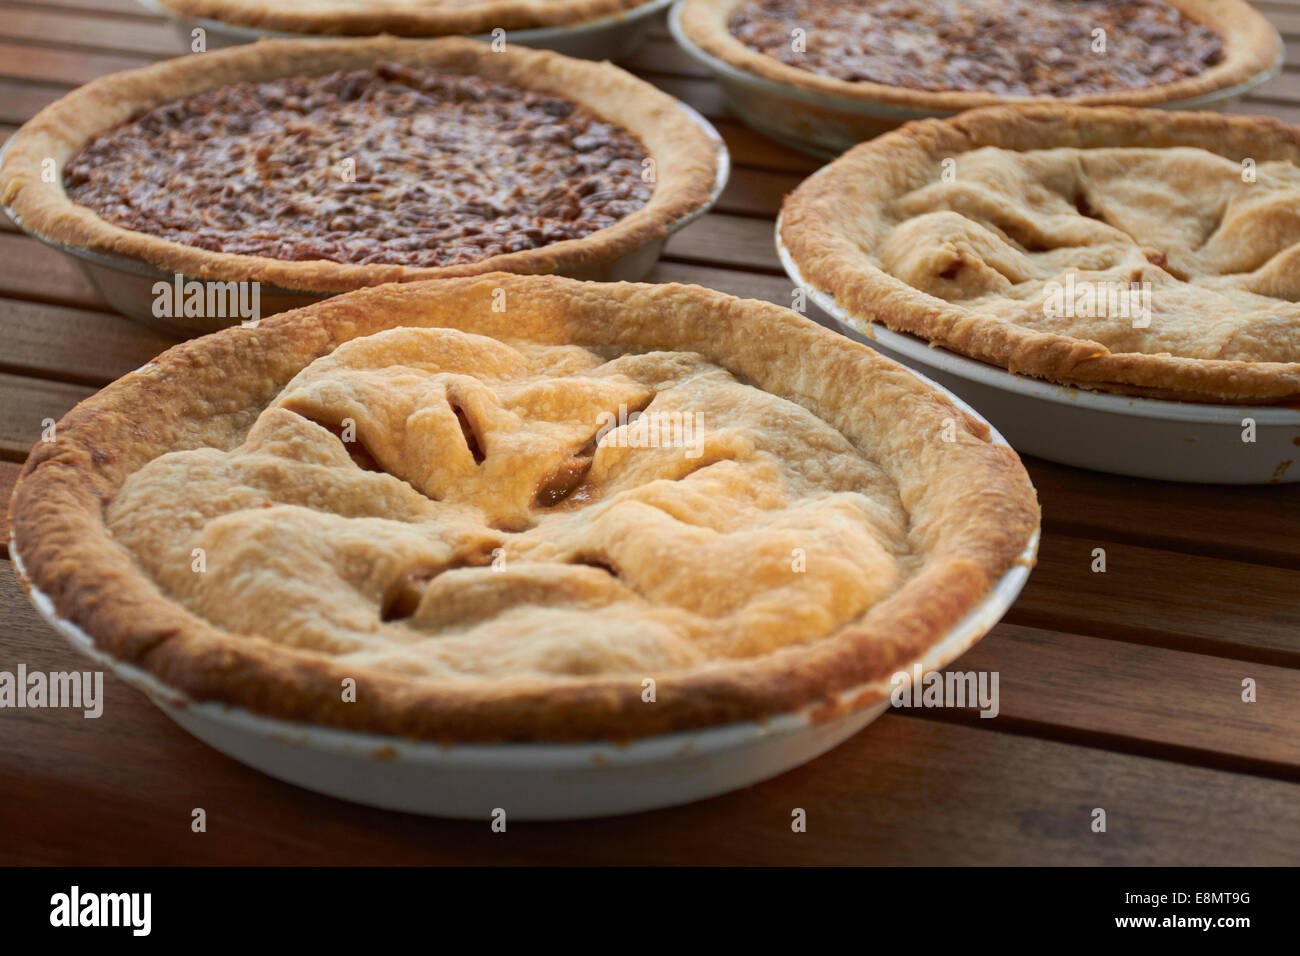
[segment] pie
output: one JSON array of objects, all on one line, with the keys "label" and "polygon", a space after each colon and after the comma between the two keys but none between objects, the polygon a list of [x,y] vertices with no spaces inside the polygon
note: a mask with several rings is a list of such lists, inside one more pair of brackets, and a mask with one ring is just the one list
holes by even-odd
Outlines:
[{"label": "pie", "polygon": [[[582,271],[627,255],[708,204],[718,176],[719,148],[693,117],[672,99],[615,67],[519,48],[495,53],[486,45],[457,38],[422,40],[375,39],[270,41],[176,60],[92,82],[41,112],[10,142],[0,176],[3,196],[25,228],[65,244],[126,253],[173,273],[219,280],[258,280],[289,289],[329,292],[384,282],[503,270],[523,272]],[[59,178],[41,175],[48,156],[58,165]]]},{"label": "pie", "polygon": [[1266,118],[1111,107],[1041,106],[985,108],[945,120],[923,120],[853,149],[786,197],[778,233],[804,280],[832,296],[857,322],[875,322],[1007,370],[1063,384],[1148,397],[1238,404],[1294,403],[1300,396],[1300,130]]},{"label": "pie", "polygon": [[160,7],[178,16],[209,19],[232,25],[303,34],[431,36],[486,34],[497,28],[509,31],[573,26],[623,13],[641,6],[651,0],[295,0],[290,4],[280,0],[154,0]]},{"label": "pie", "polygon": [[[692,286],[588,283],[568,279],[495,274],[369,289],[181,344],[79,405],[30,456],[13,498],[13,550],[27,580],[104,650],[198,700],[222,701],[275,717],[429,740],[618,740],[763,717],[825,702],[827,715],[856,705],[839,694],[891,676],[941,639],[1025,553],[1039,523],[1034,491],[1014,451],[990,440],[988,428],[900,366],[785,309]],[[341,697],[346,678],[356,681],[355,703]]]},{"label": "pie", "polygon": [[1283,50],[1275,28],[1244,0],[814,0],[685,0],[681,13],[682,30],[691,41],[732,66],[764,78],[804,90],[880,104],[950,112],[1022,98],[1058,98],[1084,103],[1151,104],[1190,99],[1235,87],[1278,67]]}]

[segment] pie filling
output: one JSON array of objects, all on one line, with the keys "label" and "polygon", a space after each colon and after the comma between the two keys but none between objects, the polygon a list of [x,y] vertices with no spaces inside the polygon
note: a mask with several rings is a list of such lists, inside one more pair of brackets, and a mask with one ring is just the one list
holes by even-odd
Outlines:
[{"label": "pie filling", "polygon": [[744,383],[694,352],[602,353],[587,348],[501,341],[445,328],[398,328],[348,342],[302,370],[262,412],[236,446],[165,453],[131,476],[106,508],[110,531],[167,597],[228,632],[334,658],[351,666],[433,679],[634,676],[764,654],[827,637],[898,589],[922,564],[895,481],[836,430],[801,406]]},{"label": "pie filling", "polygon": [[868,82],[928,91],[981,91],[1010,96],[1074,96],[1143,88],[1195,76],[1223,60],[1223,45],[1219,35],[1158,0],[812,0],[747,0],[731,14],[727,28],[746,46],[789,65],[848,82]]},{"label": "pie filling", "polygon": [[1253,362],[1300,362],[1300,180],[1300,168],[1287,161],[1238,162],[1198,148],[1062,148],[1019,152],[987,147],[957,156],[952,171],[890,201],[868,247],[878,267],[913,287],[989,319],[1101,343],[1112,351]]},{"label": "pie filling", "polygon": [[96,138],[68,163],[63,181],[69,197],[115,225],[211,251],[287,260],[436,267],[460,265],[582,237],[613,225],[646,204],[654,187],[643,178],[646,149],[635,136],[567,99],[481,78],[384,63],[370,69],[225,86],[142,114]]}]

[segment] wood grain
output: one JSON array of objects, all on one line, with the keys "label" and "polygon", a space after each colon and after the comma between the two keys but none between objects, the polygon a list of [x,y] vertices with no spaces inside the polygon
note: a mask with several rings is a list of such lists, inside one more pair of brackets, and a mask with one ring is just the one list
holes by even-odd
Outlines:
[{"label": "wood grain", "polygon": [[99,295],[76,260],[19,232],[0,234],[0,296],[15,299],[29,299],[52,303],[99,309],[105,308]]},{"label": "wood grain", "polygon": [[[0,456],[12,461],[24,460],[32,444],[40,438],[45,421],[59,419],[78,402],[94,393],[97,389],[79,385],[0,373],[0,399],[5,409],[5,415],[0,421]],[[4,308],[8,311],[13,307],[7,302]]]},{"label": "wood grain", "polygon": [[4,69],[0,66],[0,120],[7,124],[23,124],[43,108],[56,100],[67,92],[66,87],[44,83],[36,83],[29,80],[4,76]]},{"label": "wood grain", "polygon": [[131,55],[102,53],[88,53],[81,51],[30,46],[15,42],[0,42],[0,75],[65,85],[69,87],[85,83],[97,77],[110,73],[146,65],[154,61],[149,58]]},{"label": "wood grain", "polygon": [[6,343],[2,368],[27,375],[52,376],[66,382],[101,387],[141,366],[177,341],[109,312],[59,307],[29,302],[9,302],[0,316],[0,332]]},{"label": "wood grain", "polygon": [[[1063,630],[1044,630],[1002,623],[947,670],[999,673],[999,714],[993,718],[979,717],[975,710],[965,715],[969,720],[999,730],[1011,725],[1020,731],[1162,757],[1300,780],[1300,738],[1293,731],[1300,708],[1300,670],[1091,637]],[[1255,703],[1243,699],[1247,679],[1254,681]],[[948,712],[935,715],[947,720]]]},{"label": "wood grain", "polygon": [[5,10],[0,20],[0,38],[10,41],[24,41],[75,49],[105,50],[157,59],[189,53],[189,46],[172,25],[162,20],[108,19],[100,15],[77,13],[55,9],[18,9]]},{"label": "wood grain", "polygon": [[715,213],[709,213],[669,239],[664,250],[665,257],[681,259],[699,264],[718,264],[783,275],[775,248],[774,223],[770,220]]},{"label": "wood grain", "polygon": [[[504,836],[482,824],[435,821],[352,806],[276,782],[196,742],[129,687],[108,676],[105,714],[95,721],[69,711],[0,711],[0,834],[0,863],[885,863],[1300,864],[1300,486],[1244,487],[1181,485],[1098,474],[1030,459],[1026,463],[1043,503],[1045,530],[1039,564],[1009,617],[952,668],[999,674],[999,716],[984,720],[973,710],[895,711],[820,760],[764,784],[693,806],[613,820],[544,825],[512,823]],[[43,424],[172,343],[111,313],[73,262],[0,223],[0,489],[4,502]],[[707,71],[679,50],[660,24],[629,67],[714,120],[733,155],[733,177],[715,210],[671,240],[650,281],[690,282],[787,306],[794,290],[774,257],[773,221],[783,197],[822,162],[775,143],[735,121]],[[168,24],[130,0],[0,0],[0,138],[75,85],[110,71],[148,63],[184,48]],[[66,669],[89,666],[39,619],[15,581],[12,565],[0,558],[0,668]],[[1281,27],[1293,65],[1235,109],[1300,124],[1300,0],[1268,0],[1258,5]],[[1108,810],[1109,832],[1095,835],[1088,826],[1094,806]],[[809,832],[793,835],[788,824],[794,806],[808,811]],[[190,809],[208,810],[209,833],[190,833]],[[1092,551],[1106,551],[1107,572],[1092,572]],[[1256,682],[1256,703],[1241,700],[1245,679]],[[7,515],[0,512],[0,542],[8,542]]]},{"label": "wood grain", "polygon": [[[1056,533],[1045,535],[1040,550],[1039,563],[1007,619],[1038,627],[1061,627],[1076,632],[1295,667],[1300,666],[1300,571],[1204,557]],[[1105,550],[1106,572],[1091,571],[1096,547]]]},{"label": "wood grain", "polygon": [[1094,535],[1109,540],[1250,562],[1300,568],[1300,534],[1296,534],[1300,516],[1300,485],[1232,486],[1169,483],[1083,470],[1032,458],[1025,461],[1044,508],[1043,522],[1048,529],[1077,536]]},{"label": "wood grain", "polygon": [[92,12],[102,14],[106,17],[124,17],[162,22],[163,18],[147,10],[135,0],[6,0],[3,5],[17,9],[41,9],[52,8],[63,9],[75,12]]},{"label": "wood grain", "polygon": [[[1296,864],[1300,847],[1271,835],[1300,828],[1296,785],[1260,778],[1243,787],[1237,774],[965,725],[891,714],[817,761],[769,782],[692,806],[611,820],[563,824],[510,824],[504,838],[483,824],[429,820],[346,805],[274,781],[208,749],[175,727],[142,696],[106,674],[104,715],[94,720],[70,710],[13,710],[2,715],[12,732],[0,736],[0,825],[15,822],[20,809],[40,806],[40,814],[24,813],[26,840],[0,844],[0,863],[399,863],[790,863],[919,863]],[[88,666],[24,606],[8,565],[0,564],[0,606],[13,608],[0,627],[0,669],[69,670]],[[189,832],[190,811],[197,806],[208,812],[208,834]],[[790,833],[791,810],[805,808],[811,823],[807,834]],[[1094,806],[1107,810],[1109,832],[1095,835],[1088,827]]]}]

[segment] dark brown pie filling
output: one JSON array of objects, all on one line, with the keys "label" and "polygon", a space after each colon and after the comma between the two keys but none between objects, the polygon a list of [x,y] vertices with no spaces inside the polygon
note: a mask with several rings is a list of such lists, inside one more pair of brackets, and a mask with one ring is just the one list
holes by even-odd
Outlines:
[{"label": "dark brown pie filling", "polygon": [[465,264],[585,236],[614,224],[647,203],[654,186],[643,177],[646,150],[636,137],[566,99],[480,78],[381,63],[368,70],[240,84],[211,91],[143,113],[94,140],[69,162],[64,178],[69,197],[116,225],[212,251],[298,261],[322,259],[346,263],[434,267]]},{"label": "dark brown pie filling", "polygon": [[1198,74],[1223,60],[1221,37],[1160,0],[812,0],[748,0],[729,17],[729,31],[750,48],[792,66],[839,80],[876,83],[928,91],[981,91],[1010,96],[1073,96],[1112,92],[1165,84]]}]

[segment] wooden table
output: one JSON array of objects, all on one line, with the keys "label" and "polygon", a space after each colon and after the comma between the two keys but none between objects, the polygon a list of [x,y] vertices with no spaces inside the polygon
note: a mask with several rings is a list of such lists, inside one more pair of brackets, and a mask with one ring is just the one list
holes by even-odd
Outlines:
[{"label": "wooden table", "polygon": [[[0,863],[962,863],[1223,864],[1300,862],[1300,486],[1220,487],[1167,484],[1115,477],[1029,460],[1045,513],[1040,563],[1010,614],[958,666],[1000,672],[1001,715],[988,721],[971,711],[895,711],[823,758],[767,783],[692,806],[608,821],[512,826],[501,836],[482,824],[430,820],[349,805],[271,780],[196,742],[128,687],[107,676],[104,717],[91,721],[70,710],[0,710]],[[0,243],[0,494],[7,495],[44,418],[58,418],[78,401],[172,343],[110,312],[71,263],[3,223]],[[697,283],[789,305],[792,290],[773,253],[773,219],[782,197],[819,164],[766,140],[728,117],[720,90],[658,30],[631,66],[711,118],[727,138],[735,169],[717,210],[673,239],[653,278]],[[45,104],[90,78],[182,52],[169,27],[128,0],[8,0],[0,3],[0,122],[5,136]],[[0,670],[60,670],[85,665],[30,609],[7,560],[0,560]],[[1259,4],[1284,32],[1293,66],[1239,108],[1300,124],[1300,0]],[[207,834],[189,830],[194,807],[207,810]],[[790,832],[794,807],[807,810],[807,833]],[[1107,549],[1107,573],[1091,572],[1093,548]],[[1095,807],[1107,810],[1107,833],[1089,828]],[[1245,677],[1257,682],[1258,702],[1241,700]]]}]

